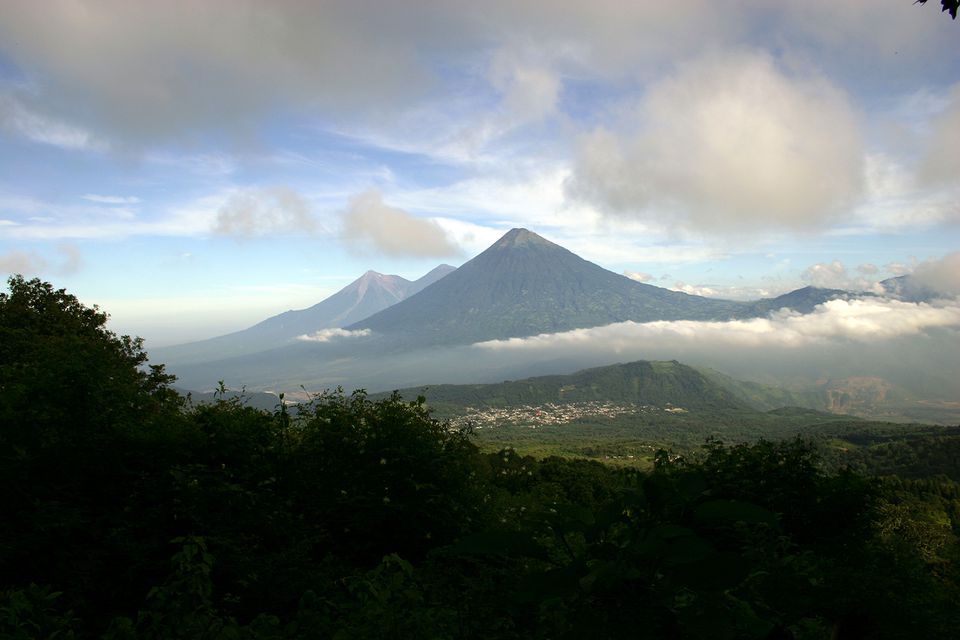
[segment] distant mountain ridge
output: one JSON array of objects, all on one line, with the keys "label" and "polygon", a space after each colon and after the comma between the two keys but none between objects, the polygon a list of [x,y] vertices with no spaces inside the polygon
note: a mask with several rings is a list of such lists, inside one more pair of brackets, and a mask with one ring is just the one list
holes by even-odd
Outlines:
[{"label": "distant mountain ridge", "polygon": [[396,275],[385,275],[371,270],[341,290],[317,304],[302,310],[292,310],[266,320],[249,329],[261,332],[271,330],[282,336],[307,334],[321,329],[343,327],[361,320],[417,293],[455,270],[451,265],[440,265],[415,281],[410,281]]},{"label": "distant mountain ridge", "polygon": [[421,291],[457,269],[444,263],[412,282],[398,275],[386,275],[370,270],[333,295],[306,309],[290,310],[264,320],[244,330],[202,341],[154,350],[154,354],[162,359],[171,359],[177,362],[193,362],[256,353],[292,343],[298,336],[311,334],[324,329],[339,328],[358,321]]},{"label": "distant mountain ridge", "polygon": [[[195,388],[205,388],[228,375],[233,386],[245,385],[249,388],[282,388],[286,385],[365,387],[406,386],[429,379],[438,368],[435,350],[465,348],[474,343],[596,327],[624,321],[643,322],[685,320],[718,321],[759,317],[786,306],[805,313],[827,300],[854,295],[843,291],[808,287],[774,298],[745,302],[707,298],[641,283],[603,268],[526,229],[516,228],[459,268],[441,267],[415,282],[369,272],[329,298],[309,308],[277,315],[241,332],[188,345],[154,351],[152,355]],[[500,366],[489,357],[482,362],[468,356],[456,362],[458,381],[468,372],[479,382]],[[296,337],[335,327],[349,331],[322,341],[297,341]],[[550,373],[542,367],[537,372]]]}]

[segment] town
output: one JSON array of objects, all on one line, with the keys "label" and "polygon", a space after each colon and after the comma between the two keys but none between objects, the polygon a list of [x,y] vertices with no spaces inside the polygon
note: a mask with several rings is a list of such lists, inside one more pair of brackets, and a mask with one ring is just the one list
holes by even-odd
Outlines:
[{"label": "town", "polygon": [[592,401],[560,404],[550,403],[534,406],[526,405],[507,407],[465,407],[465,413],[451,418],[449,422],[451,428],[457,429],[467,427],[479,429],[510,425],[517,426],[527,426],[534,429],[544,426],[568,424],[584,418],[614,418],[626,415],[638,415],[644,413],[686,413],[686,409],[667,404],[664,408],[648,405],[618,404],[611,402]]}]

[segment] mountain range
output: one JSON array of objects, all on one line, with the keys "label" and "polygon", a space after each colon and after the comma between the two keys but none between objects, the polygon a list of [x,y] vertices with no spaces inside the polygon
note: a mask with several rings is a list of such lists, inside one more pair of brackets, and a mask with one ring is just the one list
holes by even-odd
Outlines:
[{"label": "mountain range", "polygon": [[[640,283],[596,265],[526,229],[513,229],[484,251],[457,269],[443,264],[416,281],[369,272],[334,295],[310,307],[273,316],[245,330],[199,342],[152,351],[153,360],[166,363],[185,388],[204,390],[225,379],[234,388],[287,390],[335,388],[365,388],[372,391],[439,382],[485,382],[568,371],[609,363],[597,358],[547,355],[535,360],[502,359],[497,353],[472,348],[475,343],[607,325],[624,321],[723,320],[761,317],[784,307],[805,314],[828,300],[861,296],[843,290],[807,287],[773,298],[747,302],[707,298]],[[890,286],[917,295],[907,279]]]},{"label": "mountain range", "polygon": [[397,275],[386,275],[370,270],[333,295],[306,309],[286,311],[240,331],[206,340],[155,350],[155,355],[169,362],[181,363],[200,362],[257,353],[288,344],[300,337],[323,330],[343,327],[368,317],[417,293],[455,270],[453,266],[442,264],[413,282]]},{"label": "mountain range", "polygon": [[645,322],[663,320],[725,320],[756,317],[784,307],[803,313],[830,299],[851,296],[846,291],[808,287],[778,297],[751,302],[741,302],[702,297],[638,282],[592,263],[526,229],[513,229],[486,250],[418,295],[401,301],[347,327],[351,330],[365,330],[387,337],[393,345],[416,346],[471,343],[599,326],[624,321]]}]

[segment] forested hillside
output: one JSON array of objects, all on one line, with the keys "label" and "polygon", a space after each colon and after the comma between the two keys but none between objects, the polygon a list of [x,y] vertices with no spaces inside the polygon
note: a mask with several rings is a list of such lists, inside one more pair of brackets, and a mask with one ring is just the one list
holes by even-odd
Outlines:
[{"label": "forested hillside", "polygon": [[[662,406],[669,405],[704,411],[735,412],[750,412],[752,408],[721,386],[714,384],[696,369],[674,361],[668,362],[638,361],[583,370],[569,375],[543,376],[492,384],[458,385],[434,385],[421,390],[430,404],[440,410],[450,409],[459,410],[466,406],[485,407],[508,407],[522,404],[569,403],[596,401]],[[401,391],[406,395],[413,395],[419,390],[415,388]]]},{"label": "forested hillside", "polygon": [[[937,477],[923,477],[927,445],[907,444],[909,463],[867,463],[881,439],[859,441],[861,457],[848,466],[840,457],[858,438],[851,428],[843,440],[756,442],[728,445],[713,441],[687,453],[659,451],[651,471],[618,468],[583,459],[522,457],[510,448],[483,454],[468,433],[433,419],[423,403],[394,396],[372,401],[362,393],[320,395],[293,415],[279,402],[274,412],[251,409],[234,397],[191,407],[182,400],[161,367],[141,368],[146,358],[139,341],[106,330],[106,315],[43,282],[12,277],[0,305],[0,638],[258,638],[805,638],[955,638],[960,627],[960,491],[946,439],[935,441]],[[916,436],[952,439],[954,432]]]}]

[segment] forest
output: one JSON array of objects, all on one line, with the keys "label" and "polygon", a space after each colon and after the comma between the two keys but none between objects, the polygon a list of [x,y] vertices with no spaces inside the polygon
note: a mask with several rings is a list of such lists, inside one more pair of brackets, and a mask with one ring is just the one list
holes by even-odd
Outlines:
[{"label": "forest", "polygon": [[724,442],[706,433],[698,446],[656,447],[650,468],[611,465],[579,457],[526,455],[511,448],[481,448],[469,428],[454,429],[432,416],[422,398],[370,398],[363,392],[324,392],[294,411],[280,401],[273,412],[254,408],[222,390],[213,403],[192,403],[172,389],[173,378],[160,365],[149,365],[142,341],[108,331],[106,314],[45,282],[12,276],[0,302],[0,638],[208,639],[499,638],[956,638],[960,627],[960,437],[956,430],[917,430],[900,435],[868,425],[846,424],[839,435],[822,423],[812,438],[792,432],[780,439]]}]

